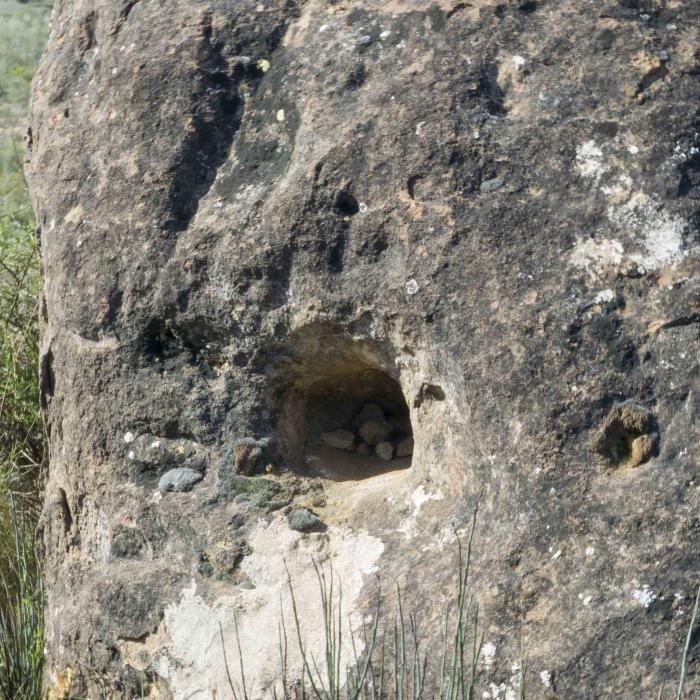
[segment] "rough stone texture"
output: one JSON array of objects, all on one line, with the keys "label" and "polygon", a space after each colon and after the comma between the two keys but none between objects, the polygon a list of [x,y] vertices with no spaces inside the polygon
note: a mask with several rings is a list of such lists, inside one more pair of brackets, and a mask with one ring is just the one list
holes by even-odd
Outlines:
[{"label": "rough stone texture", "polygon": [[353,421],[353,425],[358,426],[362,424],[363,422],[372,420],[379,421],[384,421],[385,417],[383,409],[375,403],[367,403]]},{"label": "rough stone texture", "polygon": [[397,443],[396,448],[396,457],[404,457],[412,455],[414,448],[414,440],[412,436],[408,436],[403,438]]},{"label": "rough stone texture", "polygon": [[361,456],[366,457],[372,454],[372,448],[366,443],[362,442],[357,446],[357,451]]},{"label": "rough stone texture", "polygon": [[[456,579],[454,532],[464,532],[477,499],[481,504],[474,544],[472,586],[485,643],[477,697],[517,696],[512,668],[526,653],[529,698],[656,698],[659,685],[674,686],[698,575],[699,450],[700,206],[700,6],[692,0],[580,0],[391,2],[299,0],[56,0],[49,49],[35,79],[27,169],[38,217],[43,271],[41,382],[51,462],[42,524],[47,598],[47,681],[54,696],[138,698],[143,679],[158,697],[229,697],[220,639],[235,640],[234,609],[257,698],[276,683],[280,602],[287,594],[286,571],[299,582],[310,649],[323,656],[312,558],[334,564],[351,625],[360,625],[376,594],[375,574],[404,586],[406,607],[415,602],[424,630],[437,630]],[[410,408],[415,446],[411,468],[357,481],[318,478],[303,448],[305,396],[316,386],[316,408],[335,380],[352,389],[370,369],[396,377]],[[635,469],[611,469],[594,449],[611,411],[628,401],[653,417],[656,446]],[[157,441],[205,478],[191,493],[157,497],[158,480],[173,463],[147,447]],[[283,507],[313,507],[328,531],[301,534],[289,529]],[[697,635],[690,646],[688,698],[700,694]]]}]

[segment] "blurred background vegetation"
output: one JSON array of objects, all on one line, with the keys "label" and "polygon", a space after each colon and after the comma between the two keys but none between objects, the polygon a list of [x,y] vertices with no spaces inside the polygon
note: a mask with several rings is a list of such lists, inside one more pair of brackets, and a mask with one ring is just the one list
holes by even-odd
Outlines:
[{"label": "blurred background vegetation", "polygon": [[0,0],[0,699],[40,698],[43,657],[43,605],[35,551],[34,537],[40,505],[44,444],[38,393],[38,336],[37,303],[39,288],[39,267],[35,239],[35,225],[22,170],[24,135],[26,131],[30,83],[48,36],[50,5],[44,0]]}]

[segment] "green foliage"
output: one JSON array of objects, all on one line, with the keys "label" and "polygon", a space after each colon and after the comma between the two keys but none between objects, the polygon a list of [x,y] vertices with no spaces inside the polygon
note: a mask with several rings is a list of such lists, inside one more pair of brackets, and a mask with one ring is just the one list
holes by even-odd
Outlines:
[{"label": "green foliage", "polygon": [[34,225],[30,207],[25,194],[23,204],[12,208],[0,206],[0,563],[15,556],[12,510],[9,503],[13,500],[23,520],[34,517],[38,508],[38,491],[36,482],[43,457],[43,433],[38,400],[38,336],[37,303],[39,284],[38,258],[34,238]]},{"label": "green foliage", "polygon": [[277,509],[285,504],[286,500],[280,501],[275,497],[281,493],[281,488],[278,483],[272,480],[260,477],[233,476],[230,481],[229,493],[237,499],[247,501],[255,507],[271,510]]},{"label": "green foliage", "polygon": [[19,3],[14,0],[0,0],[0,78],[0,84],[2,105],[0,109],[0,123],[12,122],[8,117],[25,112],[29,91],[29,84],[34,74],[38,59],[46,43],[50,2]]},{"label": "green foliage", "polygon": [[34,550],[33,521],[24,522],[12,508],[14,552],[1,576],[4,591],[5,603],[0,609],[0,699],[5,700],[40,700],[42,696],[42,686],[44,659],[43,648],[44,644],[43,593],[39,569]]},{"label": "green foliage", "polygon": [[41,697],[43,657],[43,602],[39,570],[34,551],[34,534],[40,499],[40,474],[43,457],[43,433],[38,400],[38,337],[37,304],[39,283],[38,258],[34,240],[34,226],[30,208],[25,194],[24,205],[0,206],[0,571],[3,577],[0,592],[0,698],[30,700]]},{"label": "green foliage", "polygon": [[16,163],[21,162],[22,138],[26,130],[26,116],[30,85],[39,57],[46,44],[50,6],[50,2],[33,2],[21,4],[15,0],[0,0],[0,211],[15,211],[23,206],[25,199],[21,170]]},{"label": "green foliage", "polygon": [[30,81],[47,36],[48,8],[35,3],[20,4],[12,0],[0,0],[0,700],[33,700],[41,697],[43,658],[43,597],[34,539],[40,500],[40,477],[43,458],[43,432],[39,408],[37,303],[39,287],[39,267],[34,235],[34,221],[22,172],[22,141]]}]

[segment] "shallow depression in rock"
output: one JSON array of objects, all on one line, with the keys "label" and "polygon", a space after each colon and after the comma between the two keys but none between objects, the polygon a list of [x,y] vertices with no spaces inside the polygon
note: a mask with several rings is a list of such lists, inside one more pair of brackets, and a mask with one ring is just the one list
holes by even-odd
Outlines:
[{"label": "shallow depression in rock", "polygon": [[314,378],[304,389],[293,418],[296,422],[298,467],[306,473],[317,473],[334,480],[354,480],[367,478],[391,471],[407,469],[411,466],[413,450],[413,433],[409,409],[398,382],[384,371],[361,366],[352,368],[345,365],[342,369]]}]

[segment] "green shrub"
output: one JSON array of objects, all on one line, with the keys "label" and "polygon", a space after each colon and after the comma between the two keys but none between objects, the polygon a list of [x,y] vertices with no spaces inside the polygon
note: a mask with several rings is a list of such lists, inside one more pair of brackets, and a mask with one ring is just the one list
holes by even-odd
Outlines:
[{"label": "green shrub", "polygon": [[37,254],[34,242],[33,224],[28,203],[23,208],[10,212],[0,210],[0,563],[15,556],[13,525],[12,500],[23,522],[27,522],[36,516],[39,500],[38,479],[43,456],[43,433],[38,400],[38,337],[37,304],[39,280]]},{"label": "green shrub", "polygon": [[0,608],[0,699],[5,700],[40,700],[42,696],[44,657],[43,592],[39,568],[34,549],[34,521],[25,522],[12,507],[12,524],[14,551],[1,575],[5,602]]},{"label": "green shrub", "polygon": [[39,284],[38,259],[34,238],[34,224],[25,189],[12,197],[12,205],[0,205],[0,612],[0,699],[5,700],[33,700],[41,698],[43,662],[43,597],[34,539],[40,500],[41,467],[43,459],[43,432],[38,399],[38,336],[37,303]]},{"label": "green shrub", "polygon": [[43,596],[34,542],[41,490],[41,467],[43,460],[43,431],[39,408],[37,303],[39,287],[39,267],[34,235],[34,221],[22,172],[22,140],[31,78],[39,56],[46,42],[48,23],[48,3],[21,4],[13,0],[0,0],[0,700],[33,700],[41,698],[43,659]]}]

